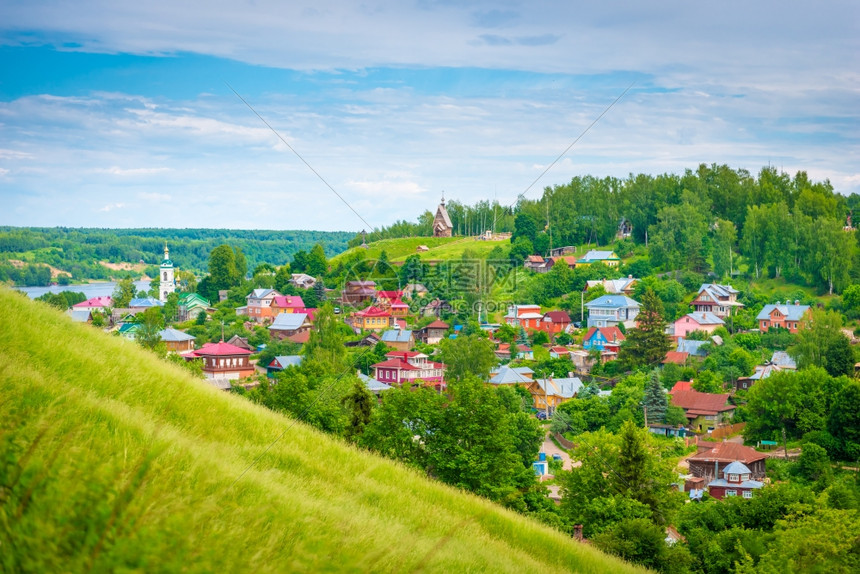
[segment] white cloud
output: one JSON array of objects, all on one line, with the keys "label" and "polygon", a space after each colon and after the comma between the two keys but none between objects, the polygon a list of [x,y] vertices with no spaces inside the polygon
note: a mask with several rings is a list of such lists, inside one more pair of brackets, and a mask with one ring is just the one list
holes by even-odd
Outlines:
[{"label": "white cloud", "polygon": [[172,196],[168,194],[159,193],[155,192],[142,192],[136,195],[140,199],[153,202],[157,202],[162,203],[169,202],[173,200]]},{"label": "white cloud", "polygon": [[170,171],[170,168],[164,167],[134,168],[121,168],[117,166],[111,166],[113,167],[98,170],[96,171],[103,173],[120,176],[142,176],[162,173]]},{"label": "white cloud", "polygon": [[10,173],[10,170],[4,168],[0,168],[0,177],[5,176],[9,173]]},{"label": "white cloud", "polygon": [[117,209],[121,209],[125,207],[125,203],[110,203],[97,210],[100,212],[109,212]]}]

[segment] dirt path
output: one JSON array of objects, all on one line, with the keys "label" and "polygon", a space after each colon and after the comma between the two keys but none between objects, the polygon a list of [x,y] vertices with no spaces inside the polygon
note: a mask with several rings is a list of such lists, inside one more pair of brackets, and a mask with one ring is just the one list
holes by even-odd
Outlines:
[{"label": "dirt path", "polygon": [[541,452],[546,453],[547,459],[552,459],[553,455],[557,454],[561,456],[564,470],[571,470],[572,468],[582,466],[580,461],[573,462],[567,452],[559,448],[551,439],[549,431],[547,431],[541,446]]}]

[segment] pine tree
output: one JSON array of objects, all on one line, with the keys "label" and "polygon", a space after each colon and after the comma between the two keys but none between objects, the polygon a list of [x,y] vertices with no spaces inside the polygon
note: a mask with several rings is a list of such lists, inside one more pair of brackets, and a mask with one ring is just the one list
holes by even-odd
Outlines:
[{"label": "pine tree", "polygon": [[655,365],[661,362],[671,348],[671,343],[669,338],[665,333],[666,322],[663,316],[664,309],[662,302],[650,288],[642,296],[641,310],[637,317],[638,324],[636,328],[630,329],[620,350],[619,359],[631,366]]},{"label": "pine tree", "polygon": [[647,410],[647,423],[664,423],[666,414],[668,407],[668,399],[663,386],[660,381],[658,371],[654,370],[646,387],[643,400],[643,404]]}]

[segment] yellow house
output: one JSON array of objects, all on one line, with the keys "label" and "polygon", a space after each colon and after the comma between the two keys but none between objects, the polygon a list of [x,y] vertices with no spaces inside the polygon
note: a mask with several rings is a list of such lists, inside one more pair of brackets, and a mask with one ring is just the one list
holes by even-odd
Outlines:
[{"label": "yellow house", "polygon": [[535,408],[541,411],[548,409],[551,413],[560,404],[575,397],[580,392],[584,385],[580,379],[576,377],[571,378],[545,379],[536,379],[532,382],[527,387],[533,398]]},{"label": "yellow house", "polygon": [[597,250],[591,250],[575,263],[578,266],[586,266],[595,263],[602,263],[609,267],[617,267],[621,264],[621,260],[613,251]]},{"label": "yellow house", "polygon": [[376,331],[381,331],[389,329],[392,325],[392,317],[390,313],[374,306],[372,306],[364,310],[355,312],[352,317],[352,323],[353,327],[363,330]]}]

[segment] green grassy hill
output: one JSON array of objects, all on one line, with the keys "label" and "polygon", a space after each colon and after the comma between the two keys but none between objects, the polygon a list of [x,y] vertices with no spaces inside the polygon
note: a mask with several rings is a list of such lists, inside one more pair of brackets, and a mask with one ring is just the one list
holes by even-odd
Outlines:
[{"label": "green grassy hill", "polygon": [[[465,250],[469,250],[481,257],[486,257],[494,247],[500,246],[507,251],[510,246],[510,240],[496,241],[479,241],[472,238],[457,237],[451,238],[413,237],[409,238],[386,239],[370,243],[365,251],[365,257],[369,259],[377,259],[384,250],[387,254],[390,262],[397,262],[404,261],[409,255],[418,254],[422,260],[440,260],[459,259]],[[348,250],[332,258],[329,263],[335,265],[342,259],[346,259],[362,248],[356,247]],[[418,245],[426,245],[430,249],[425,252],[417,253]]]},{"label": "green grassy hill", "polygon": [[0,572],[154,571],[257,572],[314,571],[579,572],[640,571],[531,520],[428,479],[405,467],[357,450],[277,414],[188,377],[180,368],[161,362],[132,343],[72,322],[58,312],[2,287],[0,299]]}]

